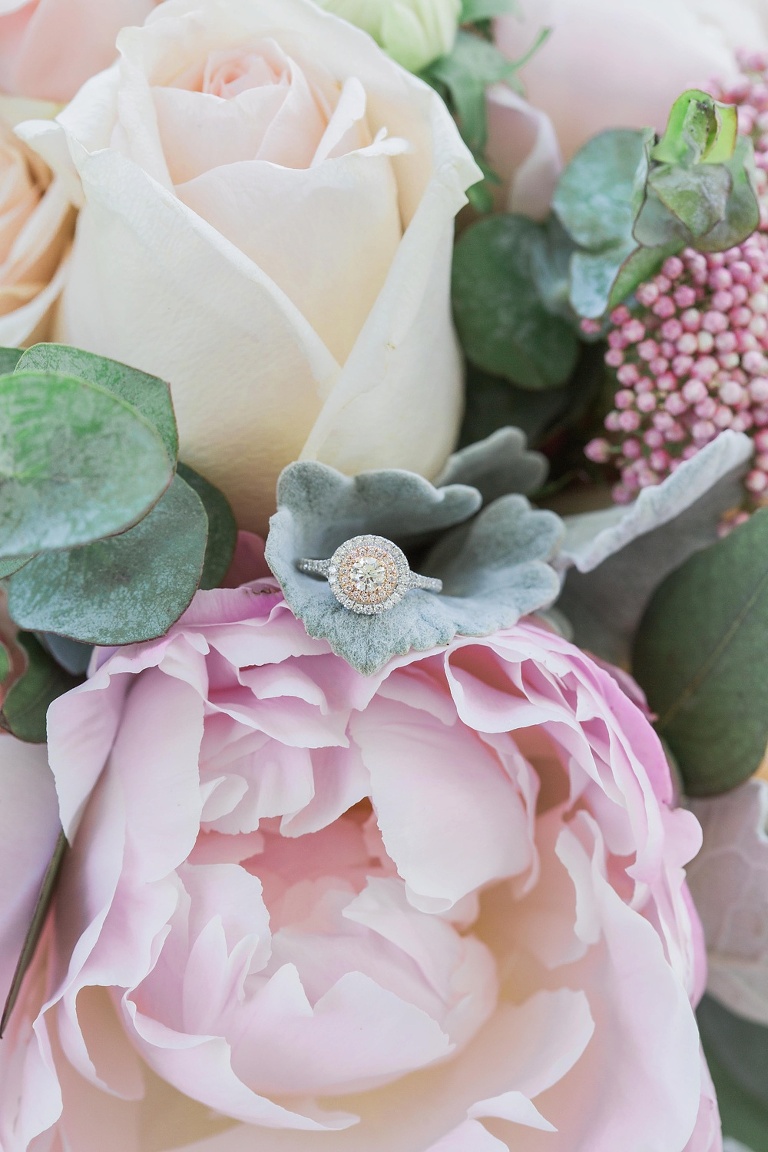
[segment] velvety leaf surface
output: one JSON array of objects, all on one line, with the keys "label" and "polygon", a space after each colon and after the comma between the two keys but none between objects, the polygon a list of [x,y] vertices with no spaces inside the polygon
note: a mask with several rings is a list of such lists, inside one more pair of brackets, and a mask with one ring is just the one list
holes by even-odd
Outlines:
[{"label": "velvety leaf surface", "polygon": [[501,496],[513,493],[526,495],[540,488],[547,476],[548,462],[541,453],[528,450],[525,434],[518,428],[506,427],[498,430],[484,440],[469,445],[451,456],[434,485],[439,488],[453,484],[470,485],[479,490],[486,505]]},{"label": "velvety leaf surface", "polygon": [[14,620],[24,628],[55,633],[87,643],[111,646],[151,639],[162,635],[187,607],[198,586],[203,569],[207,532],[207,516],[198,495],[178,475],[164,497],[137,526],[123,534],[76,549],[37,556],[10,580],[9,609]]},{"label": "velvety leaf surface", "polygon": [[628,667],[632,642],[645,607],[661,581],[695,552],[718,540],[717,527],[724,513],[741,502],[741,481],[747,470],[754,446],[747,435],[726,431],[658,486],[644,489],[634,503],[625,507],[614,506],[602,511],[566,517],[566,539],[556,562],[565,579],[558,606],[573,625],[575,642],[607,660]]},{"label": "velvety leaf surface", "polygon": [[134,408],[103,388],[63,374],[18,371],[0,378],[0,555],[14,557],[41,550],[71,547],[120,531],[136,522],[156,502],[171,481],[173,465],[157,432]]},{"label": "velvety leaf surface", "polygon": [[557,593],[558,578],[548,563],[561,537],[562,523],[554,513],[535,511],[521,495],[498,499],[471,522],[448,533],[414,569],[444,580],[443,594],[411,589],[399,604],[377,616],[360,616],[339,605],[326,581],[300,572],[296,565],[300,557],[325,558],[343,541],[364,532],[383,535],[404,547],[438,527],[466,519],[481,501],[476,490],[459,486],[437,489],[411,473],[381,471],[349,479],[321,464],[292,464],[283,472],[278,487],[278,512],[272,517],[265,558],[282,586],[287,601],[312,635],[326,639],[335,651],[363,673],[372,673],[392,656],[414,649],[425,650],[448,642],[456,634],[483,635],[514,623],[522,616],[550,603]]}]

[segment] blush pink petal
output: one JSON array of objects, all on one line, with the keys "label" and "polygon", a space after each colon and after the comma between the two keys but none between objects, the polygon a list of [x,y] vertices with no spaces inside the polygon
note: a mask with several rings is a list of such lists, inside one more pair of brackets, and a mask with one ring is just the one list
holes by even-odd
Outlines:
[{"label": "blush pink petal", "polygon": [[115,40],[118,32],[125,25],[141,23],[154,5],[155,0],[24,0],[0,15],[0,90],[33,98],[64,102],[72,98],[83,82],[110,64],[116,55]]}]

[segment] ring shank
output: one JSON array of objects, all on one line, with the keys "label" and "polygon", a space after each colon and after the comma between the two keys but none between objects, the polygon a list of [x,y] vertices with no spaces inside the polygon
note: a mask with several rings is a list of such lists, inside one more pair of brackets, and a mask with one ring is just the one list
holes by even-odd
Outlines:
[{"label": "ring shank", "polygon": [[327,577],[331,563],[330,559],[302,559],[297,560],[297,568],[304,573],[323,576]]},{"label": "ring shank", "polygon": [[410,588],[417,588],[438,593],[442,592],[443,583],[440,579],[420,575],[412,572],[410,576]]}]

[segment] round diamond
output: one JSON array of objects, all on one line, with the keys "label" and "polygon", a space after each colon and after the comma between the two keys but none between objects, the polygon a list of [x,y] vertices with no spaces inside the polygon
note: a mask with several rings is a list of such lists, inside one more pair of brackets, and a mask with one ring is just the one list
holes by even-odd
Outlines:
[{"label": "round diamond", "polygon": [[360,536],[347,541],[337,549],[332,558],[330,571],[335,569],[336,577],[333,581],[329,578],[334,595],[345,608],[367,615],[377,614],[399,602],[406,590],[409,576],[407,561],[401,550],[390,541],[378,536]]}]

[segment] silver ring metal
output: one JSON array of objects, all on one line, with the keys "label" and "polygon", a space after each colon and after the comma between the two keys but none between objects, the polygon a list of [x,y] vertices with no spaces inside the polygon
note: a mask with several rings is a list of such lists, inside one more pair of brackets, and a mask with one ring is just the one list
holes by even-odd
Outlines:
[{"label": "silver ring metal", "polygon": [[386,538],[375,535],[362,535],[351,538],[340,545],[329,559],[299,559],[296,566],[301,572],[326,578],[336,599],[347,609],[360,614],[373,615],[389,610],[401,601],[408,590],[416,588],[438,593],[442,591],[442,581],[436,578],[423,576],[411,571],[404,553],[396,544]]}]

